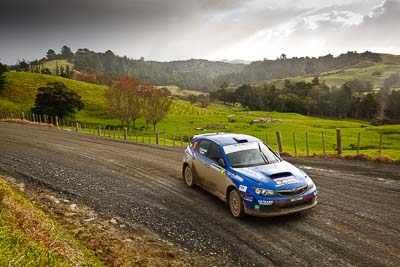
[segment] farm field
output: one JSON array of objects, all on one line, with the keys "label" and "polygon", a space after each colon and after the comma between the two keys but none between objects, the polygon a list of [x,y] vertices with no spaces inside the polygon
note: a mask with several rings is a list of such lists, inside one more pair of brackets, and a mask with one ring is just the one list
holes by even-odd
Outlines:
[{"label": "farm field", "polygon": [[[329,86],[334,86],[339,87],[348,81],[354,80],[356,79],[371,83],[375,88],[379,88],[383,86],[383,81],[391,75],[400,72],[400,56],[387,54],[381,54],[383,61],[380,63],[369,63],[365,62],[359,65],[349,68],[337,69],[321,73],[318,77],[322,80]],[[283,79],[277,79],[266,81],[253,83],[253,85],[259,85],[270,82],[275,82],[278,88],[283,87],[284,81],[287,79],[293,82],[297,82],[302,81],[311,82],[315,75],[303,76],[291,77]]]},{"label": "farm field", "polygon": [[[265,141],[275,149],[277,149],[276,130],[281,132],[283,143],[283,151],[292,155],[307,155],[306,138],[306,132],[308,132],[309,140],[309,155],[316,154],[323,154],[322,131],[324,131],[325,139],[325,153],[330,154],[336,153],[336,128],[342,128],[343,150],[344,155],[353,155],[357,153],[358,137],[360,133],[360,152],[376,158],[379,154],[378,150],[380,139],[380,133],[383,133],[381,154],[395,160],[400,160],[400,125],[374,126],[364,121],[321,118],[305,116],[298,114],[255,111],[247,111],[238,106],[234,107],[216,103],[212,103],[206,108],[202,108],[195,104],[175,99],[168,115],[157,126],[157,131],[161,133],[160,138],[166,137],[165,145],[174,145],[186,144],[193,135],[210,132],[237,132],[250,134],[256,136]],[[70,88],[78,92],[85,104],[85,109],[77,113],[75,118],[66,118],[70,122],[79,122],[83,129],[95,128],[99,126],[104,129],[122,127],[120,121],[110,116],[107,111],[107,106],[104,94],[106,87],[63,78],[40,74],[17,72],[8,72],[6,76],[7,85],[0,99],[0,113],[11,112],[23,112],[28,113],[33,104],[37,88],[44,85],[48,82],[57,81],[63,82]],[[137,129],[129,131],[135,141],[138,135],[138,140],[148,140],[150,135],[150,142],[155,144],[155,135],[151,126],[147,129],[144,119],[139,119],[136,123]],[[270,118],[281,122],[251,124],[252,120],[260,118]],[[296,140],[296,151],[295,151],[293,135]]]}]

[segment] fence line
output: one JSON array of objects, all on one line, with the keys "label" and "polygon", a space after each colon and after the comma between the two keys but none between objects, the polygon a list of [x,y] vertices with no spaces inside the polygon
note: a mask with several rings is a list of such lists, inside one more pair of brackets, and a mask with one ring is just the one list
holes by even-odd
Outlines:
[{"label": "fence line", "polygon": [[[381,132],[347,132],[345,128],[329,129],[322,129],[319,131],[315,129],[308,129],[301,127],[302,131],[287,127],[283,127],[279,130],[251,131],[244,131],[249,134],[257,137],[281,153],[288,153],[295,156],[300,155],[305,155],[310,156],[316,154],[322,155],[335,154],[360,154],[363,152],[379,156],[383,155],[385,151],[385,144],[389,139]],[[191,140],[196,131],[180,132],[167,133],[165,130],[156,132],[139,130],[128,127],[103,126],[92,124],[85,124],[82,126],[78,121],[67,121],[56,116],[20,112],[22,113],[0,113],[0,120],[12,120],[23,121],[41,125],[50,125],[59,129],[73,131],[79,133],[92,135],[129,142],[153,144],[167,146],[186,146]]]}]

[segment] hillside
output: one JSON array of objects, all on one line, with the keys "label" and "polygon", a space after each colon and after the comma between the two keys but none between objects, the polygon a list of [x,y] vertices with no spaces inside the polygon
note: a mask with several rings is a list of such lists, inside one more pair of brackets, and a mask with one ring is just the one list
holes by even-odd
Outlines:
[{"label": "hillside", "polygon": [[[354,66],[332,70],[320,73],[318,76],[320,80],[324,80],[328,86],[335,86],[339,87],[349,81],[358,80],[371,83],[374,88],[381,88],[383,85],[383,81],[392,74],[396,73],[400,73],[400,56],[398,55],[381,54],[382,62],[375,63],[371,62],[364,62]],[[252,85],[259,85],[263,83],[273,82],[277,83],[277,87],[282,87],[285,79],[295,82],[302,81],[310,82],[316,75],[306,75],[304,76],[287,77],[283,79],[276,79],[253,82]]]},{"label": "hillside", "polygon": [[218,88],[218,85],[213,82],[221,75],[232,73],[240,72],[245,65],[243,64],[233,64],[222,62],[216,62],[200,59],[193,59],[182,61],[161,62],[153,61],[146,61],[142,59],[135,60],[115,55],[110,51],[103,53],[94,52],[87,49],[79,49],[71,60],[74,64],[76,70],[83,70],[93,72],[105,72],[111,74],[127,73],[129,75],[152,83],[156,85],[176,85],[184,89],[207,91]]},{"label": "hillside", "polygon": [[[358,134],[360,132],[362,137],[361,144],[361,151],[375,157],[378,153],[379,133],[384,133],[383,146],[383,154],[394,159],[400,159],[400,125],[374,126],[365,121],[322,118],[299,115],[301,114],[257,111],[247,111],[239,107],[234,107],[215,103],[211,103],[206,109],[182,100],[175,100],[167,117],[160,122],[156,128],[160,131],[165,131],[168,139],[172,140],[175,136],[180,141],[184,136],[185,140],[195,134],[220,131],[249,133],[267,141],[273,148],[277,148],[275,135],[277,130],[281,131],[284,142],[285,152],[294,153],[293,146],[293,131],[296,132],[298,145],[297,152],[304,155],[306,150],[305,145],[305,132],[308,131],[310,138],[310,145],[311,153],[322,154],[321,131],[325,130],[326,140],[326,148],[328,153],[334,153],[336,140],[335,132],[338,127],[343,129],[344,154],[355,154]],[[48,82],[60,81],[80,94],[85,105],[84,109],[77,113],[76,118],[69,118],[70,121],[77,121],[86,127],[94,127],[121,126],[120,121],[108,115],[104,93],[106,87],[48,75],[20,72],[7,72],[6,77],[6,88],[0,97],[0,112],[13,112],[28,111],[33,104],[37,88],[44,85]],[[142,118],[136,122],[139,135],[149,134],[145,127],[145,122]],[[271,118],[282,121],[278,123],[262,123],[250,124],[251,121],[260,118]]]},{"label": "hillside", "polygon": [[82,112],[87,113],[88,116],[105,116],[106,105],[106,101],[104,97],[104,93],[107,87],[102,86],[49,75],[25,72],[5,72],[6,82],[5,88],[0,97],[0,109],[4,112],[12,112],[21,111],[28,112],[33,105],[38,88],[45,85],[50,82],[62,82],[69,88],[77,92],[82,96],[82,99],[85,104],[85,108]]}]

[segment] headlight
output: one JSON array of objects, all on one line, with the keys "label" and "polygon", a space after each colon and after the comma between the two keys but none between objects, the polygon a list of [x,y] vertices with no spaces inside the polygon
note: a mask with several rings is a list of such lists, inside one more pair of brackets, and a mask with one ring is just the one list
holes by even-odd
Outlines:
[{"label": "headlight", "polygon": [[310,179],[307,175],[306,177],[307,185],[307,190],[309,190],[315,187],[315,185],[311,178]]},{"label": "headlight", "polygon": [[267,197],[265,196],[270,196],[275,195],[275,191],[266,189],[258,188],[254,188],[254,191],[257,195],[261,195]]}]

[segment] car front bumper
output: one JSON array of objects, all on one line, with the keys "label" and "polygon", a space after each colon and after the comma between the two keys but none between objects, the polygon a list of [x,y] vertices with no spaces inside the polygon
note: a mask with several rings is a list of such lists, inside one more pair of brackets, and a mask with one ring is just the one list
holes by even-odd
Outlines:
[{"label": "car front bumper", "polygon": [[301,203],[302,204],[283,206],[274,206],[273,208],[256,210],[254,209],[250,209],[245,205],[244,204],[245,212],[246,214],[258,217],[271,217],[285,215],[294,213],[313,208],[317,205],[318,201],[316,196],[308,201]]}]

